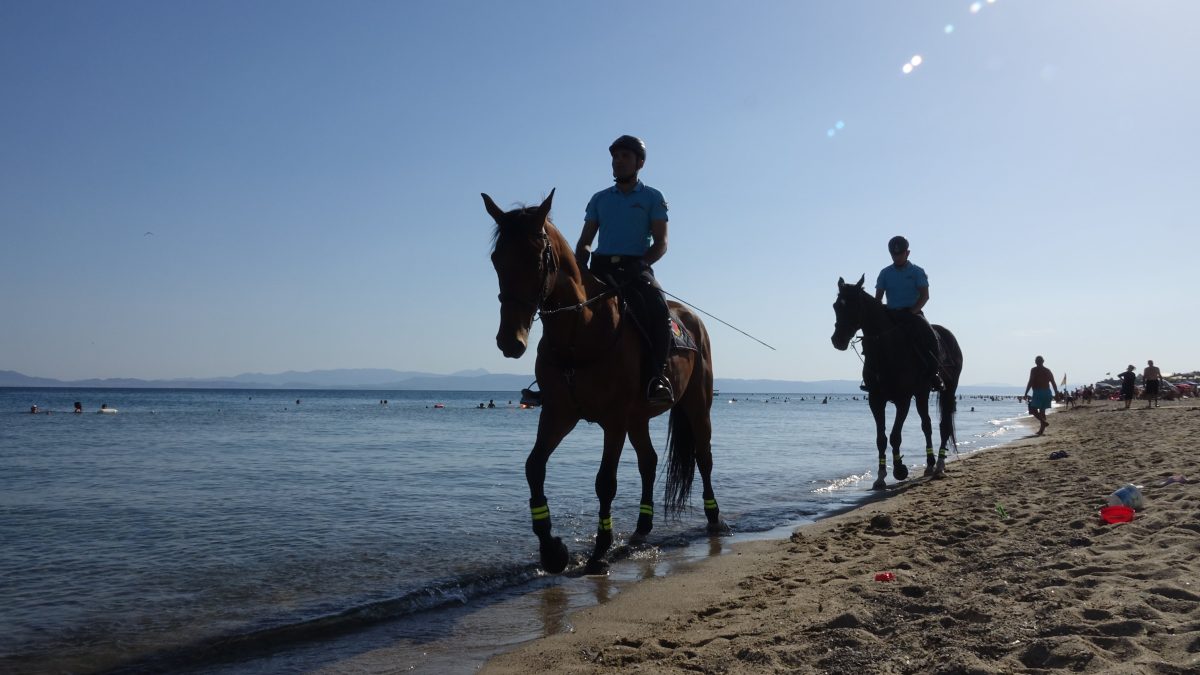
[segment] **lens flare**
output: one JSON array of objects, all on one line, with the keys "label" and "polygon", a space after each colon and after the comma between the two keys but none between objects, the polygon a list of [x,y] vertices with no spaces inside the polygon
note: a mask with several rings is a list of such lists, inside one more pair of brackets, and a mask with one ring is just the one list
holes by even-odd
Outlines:
[{"label": "lens flare", "polygon": [[845,126],[844,122],[840,120],[836,122],[835,127],[837,130],[842,130]]},{"label": "lens flare", "polygon": [[831,128],[827,130],[827,136],[832,139],[835,135],[835,130]]},{"label": "lens flare", "polygon": [[914,67],[920,66],[924,59],[918,54],[913,56],[910,61],[911,65]]},{"label": "lens flare", "polygon": [[909,74],[913,71],[913,67],[911,63],[905,63],[902,68],[902,72],[905,74]]},{"label": "lens flare", "polygon": [[982,8],[982,3],[978,2],[974,2],[970,7],[970,12],[973,14],[977,14]]},{"label": "lens flare", "polygon": [[953,25],[951,24],[947,24],[944,28],[944,33],[947,34],[951,34],[953,33],[955,29]]}]

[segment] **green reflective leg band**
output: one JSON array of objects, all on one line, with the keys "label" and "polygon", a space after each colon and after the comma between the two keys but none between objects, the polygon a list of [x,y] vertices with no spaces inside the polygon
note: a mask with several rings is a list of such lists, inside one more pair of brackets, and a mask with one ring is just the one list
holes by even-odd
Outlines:
[{"label": "green reflective leg band", "polygon": [[707,510],[717,509],[717,503],[715,499],[704,499],[704,508]]},{"label": "green reflective leg band", "polygon": [[531,507],[531,516],[534,521],[548,519],[550,518],[550,513],[548,505],[544,505],[537,507]]},{"label": "green reflective leg band", "polygon": [[944,459],[946,457],[947,453],[946,449],[939,449],[938,455],[939,457]]},{"label": "green reflective leg band", "polygon": [[640,504],[640,514],[649,515],[653,515],[653,508],[652,504]]},{"label": "green reflective leg band", "polygon": [[612,526],[611,517],[605,517],[600,519],[599,524],[599,529],[602,531],[612,531]]},{"label": "green reflective leg band", "polygon": [[928,456],[932,456],[934,452],[932,447],[927,447],[926,451],[927,455]]}]

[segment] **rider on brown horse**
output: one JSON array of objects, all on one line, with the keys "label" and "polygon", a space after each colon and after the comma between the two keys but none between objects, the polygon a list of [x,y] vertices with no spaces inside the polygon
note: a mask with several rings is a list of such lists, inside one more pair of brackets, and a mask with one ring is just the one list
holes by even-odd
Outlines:
[{"label": "rider on brown horse", "polygon": [[585,223],[574,252],[581,268],[587,268],[593,239],[600,234],[599,247],[591,261],[591,270],[599,279],[610,279],[616,283],[650,343],[650,379],[647,389],[647,398],[651,404],[670,404],[674,402],[672,388],[667,376],[667,360],[670,343],[669,313],[667,304],[650,266],[663,257],[667,248],[667,203],[659,191],[644,184],[638,179],[638,173],[645,163],[646,151],[644,142],[634,136],[622,135],[609,148],[615,185],[593,195],[586,208]]}]

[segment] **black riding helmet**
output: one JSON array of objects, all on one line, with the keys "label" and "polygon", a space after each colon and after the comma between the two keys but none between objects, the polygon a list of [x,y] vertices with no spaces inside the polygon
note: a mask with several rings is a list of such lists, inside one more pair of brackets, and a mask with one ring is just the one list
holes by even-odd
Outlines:
[{"label": "black riding helmet", "polygon": [[646,147],[644,142],[640,139],[634,136],[628,135],[622,135],[611,144],[609,150],[611,155],[617,149],[626,149],[632,151],[640,160],[645,161],[646,157]]},{"label": "black riding helmet", "polygon": [[897,235],[890,239],[888,243],[888,249],[890,254],[895,255],[903,253],[909,249],[909,242],[902,236]]}]

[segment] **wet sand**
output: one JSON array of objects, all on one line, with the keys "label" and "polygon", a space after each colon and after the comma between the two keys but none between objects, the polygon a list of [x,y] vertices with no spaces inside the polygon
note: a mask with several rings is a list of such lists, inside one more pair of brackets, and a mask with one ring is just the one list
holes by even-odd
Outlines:
[{"label": "wet sand", "polygon": [[[489,660],[483,674],[644,672],[649,673],[1200,673],[1200,482],[1159,486],[1175,473],[1200,480],[1200,405],[1190,399],[1151,410],[1110,402],[1053,413],[1045,436],[1028,438],[951,463],[944,480],[919,478],[890,491],[888,498],[797,530],[788,541],[753,542],[684,571],[634,584],[606,603],[570,615],[573,631],[541,638]],[[1144,486],[1145,505],[1132,522],[1107,526],[1097,516],[1108,494],[1128,482]],[[879,572],[893,572],[893,582],[875,581]],[[1050,461],[1049,454],[1062,449],[1070,456]]]}]

